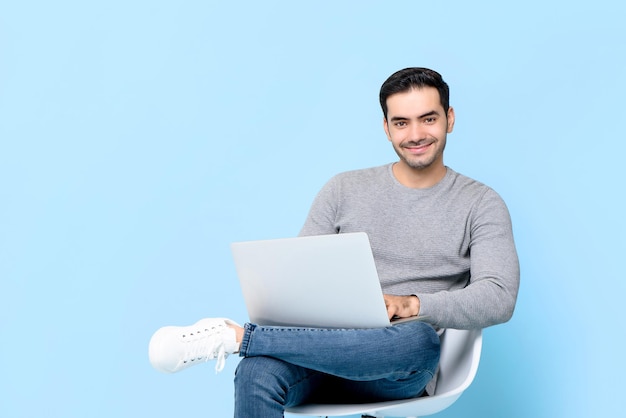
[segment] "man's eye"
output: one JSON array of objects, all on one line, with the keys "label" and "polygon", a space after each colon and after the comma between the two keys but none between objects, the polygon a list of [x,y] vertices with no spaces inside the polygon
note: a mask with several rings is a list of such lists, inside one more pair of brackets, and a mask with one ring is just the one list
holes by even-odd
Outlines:
[{"label": "man's eye", "polygon": [[431,117],[427,118],[423,121],[427,124],[432,124],[436,122],[436,118],[434,117]]},{"label": "man's eye", "polygon": [[406,122],[402,121],[399,121],[395,123],[395,126],[398,127],[402,127],[406,126]]}]

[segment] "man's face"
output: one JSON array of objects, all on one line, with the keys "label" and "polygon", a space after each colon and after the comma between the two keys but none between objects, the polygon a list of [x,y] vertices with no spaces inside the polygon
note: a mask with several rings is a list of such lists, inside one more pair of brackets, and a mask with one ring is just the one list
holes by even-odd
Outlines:
[{"label": "man's face", "polygon": [[446,143],[447,133],[452,132],[454,121],[454,110],[449,108],[447,116],[440,102],[438,90],[431,87],[426,87],[419,89],[412,89],[408,91],[394,94],[387,98],[388,113],[384,123],[384,128],[388,138],[400,158],[400,163],[411,169],[421,171],[431,168],[443,166],[443,153]]}]

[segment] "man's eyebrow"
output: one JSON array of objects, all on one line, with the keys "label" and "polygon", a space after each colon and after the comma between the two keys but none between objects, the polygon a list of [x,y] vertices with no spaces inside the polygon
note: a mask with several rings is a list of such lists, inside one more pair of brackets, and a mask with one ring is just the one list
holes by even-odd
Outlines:
[{"label": "man's eyebrow", "polygon": [[427,112],[419,116],[418,115],[418,119],[420,119],[431,116],[438,116],[439,114],[439,112],[435,110],[433,110],[428,112]]},{"label": "man's eyebrow", "polygon": [[[415,119],[420,119],[432,116],[439,116],[439,112],[436,110],[432,110],[420,115]],[[410,118],[402,116],[395,116],[390,118],[390,121],[405,121],[410,119]]]}]

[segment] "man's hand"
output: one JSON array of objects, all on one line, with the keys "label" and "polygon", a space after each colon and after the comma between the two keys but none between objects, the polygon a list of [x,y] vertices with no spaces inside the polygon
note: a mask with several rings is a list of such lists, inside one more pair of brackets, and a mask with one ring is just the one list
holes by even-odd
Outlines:
[{"label": "man's hand", "polygon": [[394,317],[401,318],[406,318],[418,315],[420,310],[420,302],[418,297],[414,295],[406,296],[384,295],[384,298],[389,318],[390,320]]}]

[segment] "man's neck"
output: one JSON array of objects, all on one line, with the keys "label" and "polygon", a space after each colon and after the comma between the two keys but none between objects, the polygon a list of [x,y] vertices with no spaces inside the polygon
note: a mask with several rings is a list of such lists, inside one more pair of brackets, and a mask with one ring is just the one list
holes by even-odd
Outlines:
[{"label": "man's neck", "polygon": [[421,169],[412,168],[400,161],[393,165],[393,173],[396,179],[404,186],[409,188],[422,189],[432,187],[441,181],[445,176],[447,172],[447,168],[442,164],[435,165]]}]

